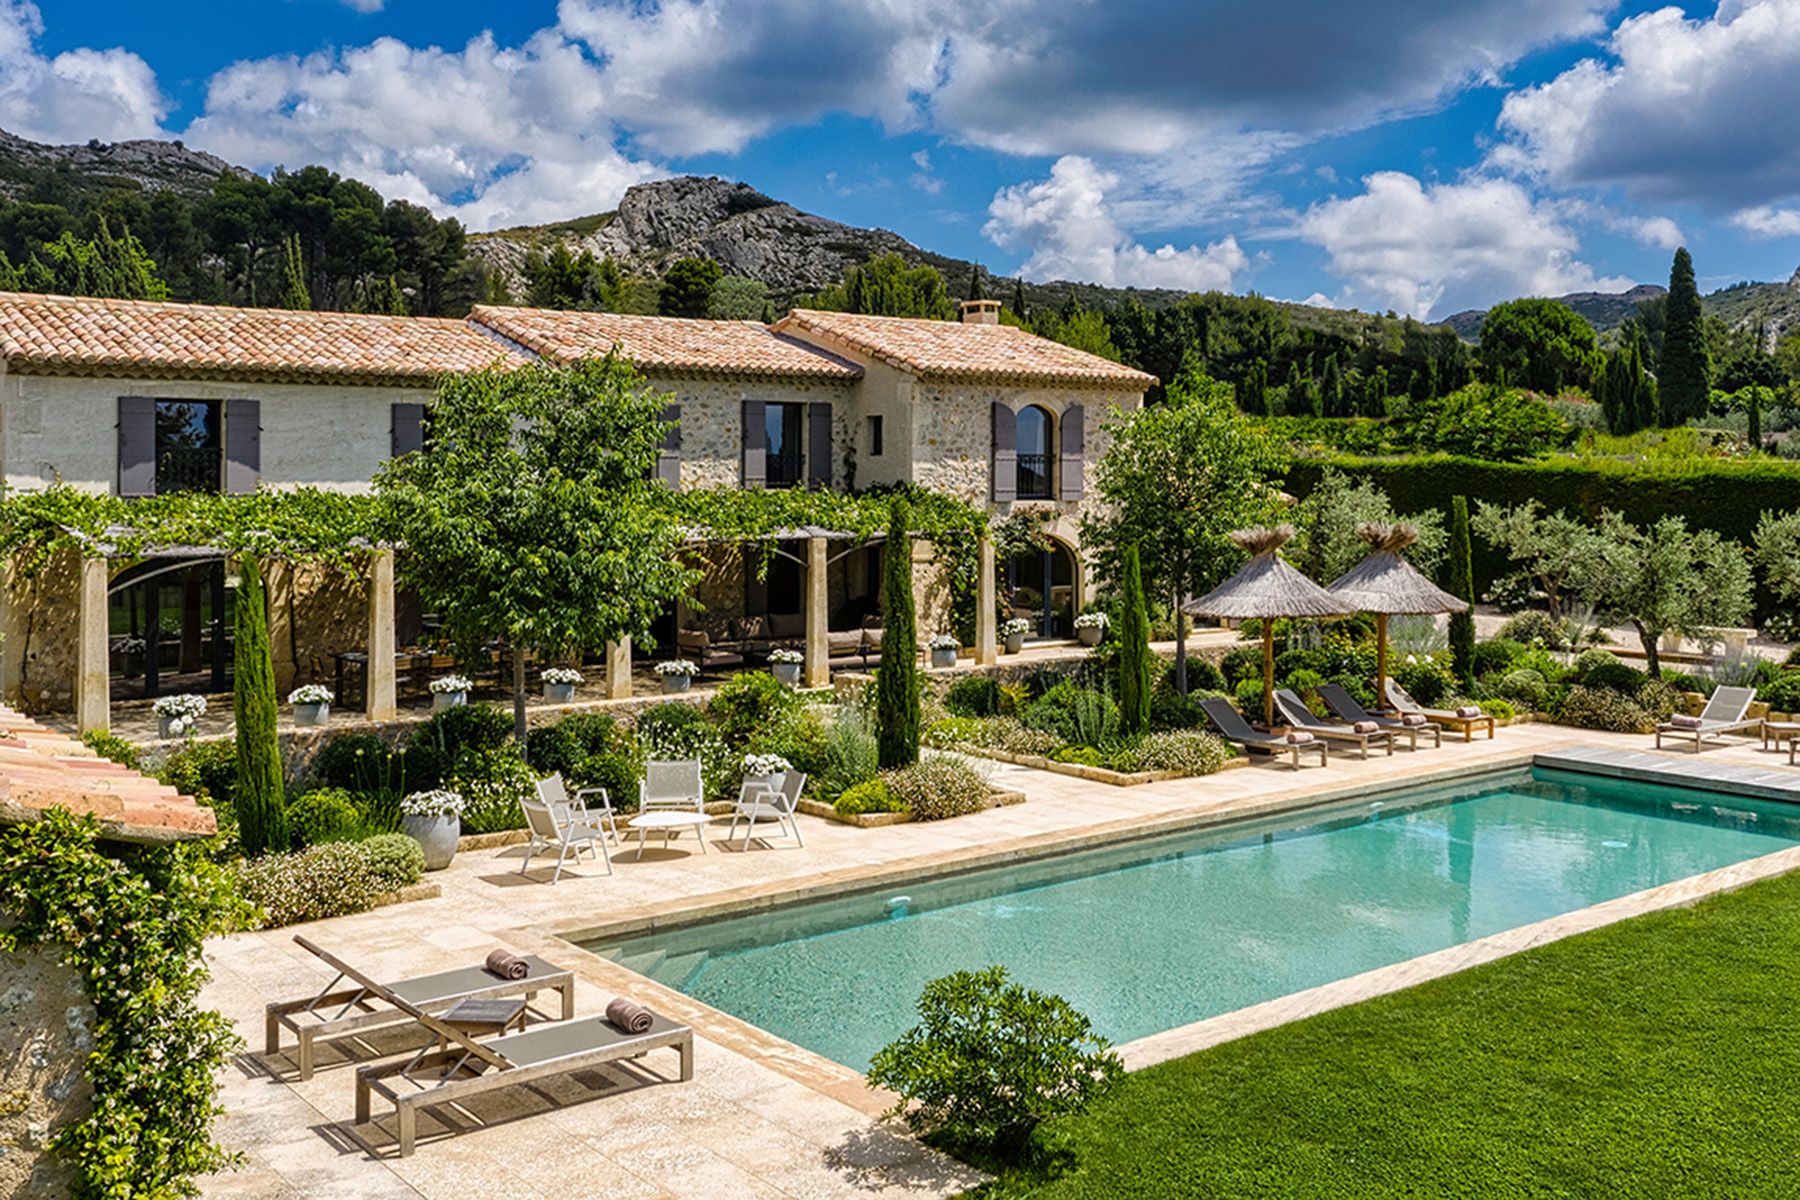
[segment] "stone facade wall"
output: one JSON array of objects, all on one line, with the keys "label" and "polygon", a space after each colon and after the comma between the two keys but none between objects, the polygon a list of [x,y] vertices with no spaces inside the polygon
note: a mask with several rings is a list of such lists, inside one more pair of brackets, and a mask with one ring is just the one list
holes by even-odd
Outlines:
[{"label": "stone facade wall", "polygon": [[846,384],[760,380],[725,380],[649,377],[651,387],[670,394],[681,407],[681,480],[683,488],[734,487],[741,485],[743,440],[742,405],[745,400],[761,400],[767,403],[807,403],[826,402],[834,404],[833,477],[839,487],[846,478],[850,419],[847,408],[852,387]]},{"label": "stone facade wall", "polygon": [[78,636],[79,556],[71,550],[59,551],[35,574],[27,576],[16,570],[8,570],[0,589],[0,695],[30,715],[69,710],[72,706]]},{"label": "stone facade wall", "polygon": [[317,565],[265,564],[270,612],[270,637],[278,694],[283,695],[297,685],[314,682],[334,683],[336,653],[366,648],[368,641],[368,596],[366,580]]},{"label": "stone facade wall", "polygon": [[45,1145],[53,1130],[88,1115],[91,1090],[84,1076],[84,1058],[92,1049],[93,1010],[79,975],[64,965],[54,948],[38,948],[22,954],[0,953],[0,1200],[48,1200],[69,1194],[73,1173],[49,1155]]}]

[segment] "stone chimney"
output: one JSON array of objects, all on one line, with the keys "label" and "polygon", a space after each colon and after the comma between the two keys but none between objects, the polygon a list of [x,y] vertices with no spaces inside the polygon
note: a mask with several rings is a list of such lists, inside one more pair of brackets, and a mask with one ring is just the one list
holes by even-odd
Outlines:
[{"label": "stone chimney", "polygon": [[963,324],[984,325],[998,325],[1001,305],[998,300],[978,299],[961,301],[961,320]]}]

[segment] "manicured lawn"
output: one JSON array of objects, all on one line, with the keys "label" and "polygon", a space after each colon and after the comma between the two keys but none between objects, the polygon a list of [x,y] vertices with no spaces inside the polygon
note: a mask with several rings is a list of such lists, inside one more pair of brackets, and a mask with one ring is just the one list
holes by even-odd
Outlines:
[{"label": "manicured lawn", "polygon": [[1644,917],[1385,998],[1344,1009],[1137,1073],[1096,1111],[1058,1127],[1050,1140],[1071,1156],[1060,1176],[1009,1176],[988,1192],[995,1197],[1607,1197],[1771,1197],[1800,1195],[1800,877],[1787,877],[1709,901],[1696,909]]}]

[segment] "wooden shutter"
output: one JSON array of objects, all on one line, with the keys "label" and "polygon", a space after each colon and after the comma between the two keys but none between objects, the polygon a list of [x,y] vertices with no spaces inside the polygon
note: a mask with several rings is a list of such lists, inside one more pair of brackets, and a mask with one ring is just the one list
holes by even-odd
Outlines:
[{"label": "wooden shutter", "polygon": [[832,405],[827,402],[809,403],[809,422],[807,456],[807,478],[810,487],[828,489],[832,486],[834,470],[833,419]]},{"label": "wooden shutter", "polygon": [[1017,478],[1016,415],[1010,407],[1000,401],[992,404],[992,445],[991,468],[992,475],[991,496],[995,502],[1010,502],[1016,498]]},{"label": "wooden shutter", "polygon": [[1063,412],[1060,425],[1059,498],[1064,501],[1081,500],[1084,488],[1084,445],[1085,431],[1084,408],[1080,405],[1072,405]]},{"label": "wooden shutter", "polygon": [[256,490],[260,475],[260,401],[244,399],[230,399],[225,402],[225,467],[224,492],[232,494],[252,493]]},{"label": "wooden shutter", "polygon": [[671,489],[679,489],[681,481],[680,475],[682,439],[680,423],[682,409],[678,403],[665,406],[661,419],[668,424],[659,449],[656,468],[656,477]]},{"label": "wooden shutter", "polygon": [[743,428],[741,470],[741,486],[745,488],[763,488],[766,483],[767,434],[765,422],[765,402],[760,400],[743,400],[742,405],[742,422]]},{"label": "wooden shutter", "polygon": [[124,497],[146,497],[155,495],[156,472],[155,467],[155,401],[147,397],[120,396],[118,400],[117,443],[117,494]]},{"label": "wooden shutter", "polygon": [[390,457],[397,458],[422,450],[424,441],[424,418],[426,406],[422,403],[407,402],[391,404]]}]

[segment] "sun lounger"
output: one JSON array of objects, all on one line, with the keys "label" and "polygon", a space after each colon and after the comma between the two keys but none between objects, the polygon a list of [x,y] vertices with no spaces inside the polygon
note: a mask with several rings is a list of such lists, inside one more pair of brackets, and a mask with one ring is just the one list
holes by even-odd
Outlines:
[{"label": "sun lounger", "polygon": [[1201,705],[1209,720],[1226,740],[1251,749],[1258,749],[1274,755],[1287,754],[1294,769],[1299,769],[1301,753],[1318,751],[1321,767],[1328,764],[1328,749],[1323,741],[1316,739],[1302,743],[1289,742],[1284,736],[1268,734],[1255,730],[1229,701],[1215,698],[1202,700]]},{"label": "sun lounger", "polygon": [[1672,721],[1659,723],[1655,733],[1655,747],[1661,749],[1665,737],[1677,740],[1691,740],[1696,754],[1702,751],[1706,740],[1724,734],[1761,729],[1762,718],[1747,718],[1746,713],[1755,696],[1755,689],[1746,687],[1719,687],[1708,701],[1696,724],[1677,724]]},{"label": "sun lounger", "polygon": [[1433,747],[1441,747],[1442,726],[1428,720],[1418,723],[1410,723],[1370,712],[1350,693],[1338,684],[1321,684],[1318,690],[1321,698],[1338,718],[1353,725],[1359,722],[1372,722],[1393,735],[1405,735],[1409,740],[1411,750],[1417,751],[1420,735],[1430,736]]},{"label": "sun lounger", "polygon": [[1497,720],[1491,715],[1466,716],[1447,710],[1425,708],[1412,699],[1396,680],[1390,678],[1386,680],[1387,701],[1397,712],[1419,714],[1454,731],[1462,732],[1466,743],[1472,740],[1474,729],[1485,727],[1489,740],[1494,738],[1497,726]]},{"label": "sun lounger", "polygon": [[1371,745],[1383,746],[1390,757],[1394,751],[1393,738],[1388,732],[1381,730],[1361,732],[1348,725],[1330,723],[1313,714],[1300,697],[1290,689],[1282,688],[1275,691],[1276,710],[1292,725],[1311,733],[1316,737],[1356,744],[1363,759],[1368,759]]},{"label": "sun lounger", "polygon": [[[373,988],[340,967],[335,959],[305,938],[297,935],[294,942],[339,970],[332,980],[311,997],[268,1004],[265,1015],[266,1054],[279,1054],[282,1028],[288,1029],[297,1037],[298,1080],[311,1079],[314,1069],[316,1043],[414,1021],[410,1013],[385,998],[389,994],[401,998],[407,1005],[429,1013],[443,1013],[463,1001],[522,996],[528,1001],[540,991],[555,989],[561,994],[561,1017],[566,1020],[574,1014],[574,974],[535,956],[524,956],[530,971],[522,980],[506,980],[479,966],[402,979]],[[353,986],[336,986],[348,977]]]}]

